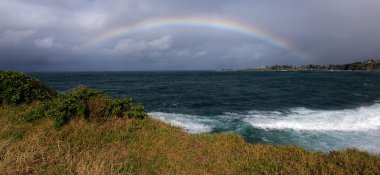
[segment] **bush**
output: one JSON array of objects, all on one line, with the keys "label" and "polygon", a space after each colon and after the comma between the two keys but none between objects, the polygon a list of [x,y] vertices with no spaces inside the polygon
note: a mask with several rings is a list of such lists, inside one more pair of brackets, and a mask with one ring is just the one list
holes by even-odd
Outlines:
[{"label": "bush", "polygon": [[88,108],[89,101],[93,98],[101,96],[105,96],[103,92],[96,90],[86,88],[86,87],[81,86],[63,93],[57,98],[50,102],[50,106],[45,115],[52,117],[54,120],[54,127],[59,128],[70,121],[73,117],[82,117],[87,119],[90,115],[89,106]]},{"label": "bush", "polygon": [[143,106],[139,105],[134,105],[131,98],[122,98],[112,99],[106,96],[102,91],[91,89],[81,86],[60,94],[51,89],[40,81],[23,73],[8,71],[0,71],[0,104],[8,104],[15,105],[23,103],[30,103],[34,101],[40,101],[35,109],[21,118],[18,122],[32,122],[45,117],[52,117],[54,121],[54,127],[59,128],[66,124],[73,118],[78,117],[82,117],[86,119],[95,118],[107,118],[113,116],[121,117],[125,115],[131,118],[144,118],[146,114]]},{"label": "bush", "polygon": [[130,118],[136,118],[141,119],[145,118],[147,114],[146,113],[144,106],[140,105],[136,105],[132,106],[126,113],[125,111],[125,115],[126,115]]},{"label": "bush", "polygon": [[23,73],[16,72],[10,71],[0,71],[0,104],[8,104],[15,105],[23,103],[30,103],[34,101],[40,101],[49,100],[57,96],[57,92],[55,90],[51,89],[46,85],[40,81],[34,78]]},{"label": "bush", "polygon": [[19,119],[18,123],[32,122],[40,119],[44,117],[45,117],[46,114],[45,114],[48,109],[49,109],[50,101],[45,101],[41,103],[37,106],[37,107],[20,119]]},{"label": "bush", "polygon": [[146,112],[144,107],[141,105],[134,105],[131,98],[127,98],[121,99],[123,98],[118,98],[116,99],[108,99],[108,100],[104,106],[104,107],[99,109],[101,115],[102,117],[119,116],[117,117],[127,116],[130,118],[137,118],[142,119],[146,116]]},{"label": "bush", "polygon": [[111,99],[104,94],[103,92],[96,90],[86,88],[86,87],[81,86],[79,87],[68,91],[61,94],[56,98],[52,100],[43,102],[35,109],[30,113],[24,116],[21,120],[23,122],[31,122],[40,119],[44,117],[52,117],[54,122],[54,127],[58,129],[67,123],[72,119],[76,117],[82,117],[86,119],[95,118],[100,118],[104,119],[113,116],[121,117],[126,114],[130,118],[144,118],[146,115],[144,107],[140,105],[134,105],[131,98],[123,98]]},{"label": "bush", "polygon": [[116,116],[120,117],[124,115],[124,112],[128,111],[133,105],[132,100],[131,98],[127,98],[121,99],[123,98],[119,98],[115,99],[109,99],[105,102],[106,104],[104,107],[99,109],[101,116],[106,117],[112,116]]}]

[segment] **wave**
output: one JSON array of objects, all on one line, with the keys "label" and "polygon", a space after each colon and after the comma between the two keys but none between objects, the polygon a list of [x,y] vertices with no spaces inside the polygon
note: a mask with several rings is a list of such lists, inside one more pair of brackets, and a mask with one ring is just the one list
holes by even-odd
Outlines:
[{"label": "wave", "polygon": [[371,106],[361,107],[354,109],[332,110],[314,110],[301,107],[297,108],[292,108],[285,111],[250,111],[243,113],[235,113],[227,112],[222,115],[214,116],[202,116],[183,114],[172,113],[154,112],[149,113],[150,116],[171,124],[182,128],[191,133],[208,133],[212,132],[214,128],[228,128],[228,125],[236,125],[237,122],[240,122],[240,126],[244,126],[242,123],[248,124],[255,128],[270,130],[284,130],[307,131],[317,131],[326,132],[330,131],[351,132],[363,132],[380,129],[380,104],[377,103]]},{"label": "wave", "polygon": [[171,125],[179,127],[191,133],[208,133],[212,131],[213,127],[212,122],[213,124],[213,121],[204,117],[200,116],[183,114],[170,113],[154,112],[150,112],[152,113],[148,113],[148,115],[152,116],[152,117],[163,121],[171,124]]},{"label": "wave", "polygon": [[333,110],[313,110],[305,108],[293,108],[286,112],[269,112],[251,111],[251,117],[244,118],[244,121],[257,128],[278,130],[289,129],[301,131],[333,131],[352,132],[350,131],[363,132],[373,130],[380,130],[380,104],[376,104],[368,107],[360,107],[355,109]]},{"label": "wave", "polygon": [[359,107],[355,109],[331,110],[314,110],[301,107],[284,110],[270,111],[248,111],[241,113],[226,112],[220,115],[210,116],[203,116],[183,114],[156,112],[149,113],[150,116],[179,127],[190,133],[234,132],[242,134],[248,141],[264,143],[279,144],[297,144],[311,150],[317,150],[328,151],[351,147],[355,147],[364,150],[377,153],[380,152],[380,103],[375,103],[374,105],[365,107]]}]

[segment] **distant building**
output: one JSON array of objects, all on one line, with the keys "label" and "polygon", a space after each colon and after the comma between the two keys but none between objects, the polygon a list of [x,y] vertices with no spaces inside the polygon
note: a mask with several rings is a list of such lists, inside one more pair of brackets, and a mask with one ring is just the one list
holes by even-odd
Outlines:
[{"label": "distant building", "polygon": [[362,63],[367,64],[375,62],[372,58],[371,60],[367,60]]}]

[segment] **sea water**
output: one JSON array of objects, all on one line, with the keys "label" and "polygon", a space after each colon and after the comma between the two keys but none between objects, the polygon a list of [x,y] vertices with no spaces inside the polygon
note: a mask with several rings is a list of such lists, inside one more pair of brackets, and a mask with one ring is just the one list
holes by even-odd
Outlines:
[{"label": "sea water", "polygon": [[285,144],[300,145],[310,150],[328,151],[353,147],[372,152],[380,153],[380,72],[234,72],[201,71],[172,71],[168,72],[59,72],[29,73],[43,81],[53,88],[62,91],[81,85],[103,90],[112,97],[131,97],[138,103],[142,103],[148,111],[150,116],[179,127],[191,133],[219,133],[226,132],[237,133],[243,136],[248,142],[281,145]]}]

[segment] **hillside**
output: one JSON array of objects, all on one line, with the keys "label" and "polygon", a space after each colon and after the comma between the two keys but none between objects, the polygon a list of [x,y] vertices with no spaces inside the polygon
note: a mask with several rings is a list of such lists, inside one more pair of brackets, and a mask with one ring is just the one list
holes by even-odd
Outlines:
[{"label": "hillside", "polygon": [[[380,156],[355,149],[350,149],[325,153],[308,151],[298,146],[280,146],[253,144],[249,144],[236,134],[190,134],[157,120],[144,115],[142,107],[134,104],[128,99],[110,99],[104,94],[99,91],[79,87],[47,100],[35,100],[31,103],[12,104],[2,103],[0,109],[0,174],[380,174]],[[65,119],[64,123],[56,124],[61,119]],[[50,104],[46,107],[42,104]],[[39,116],[34,118],[29,116]]]}]

